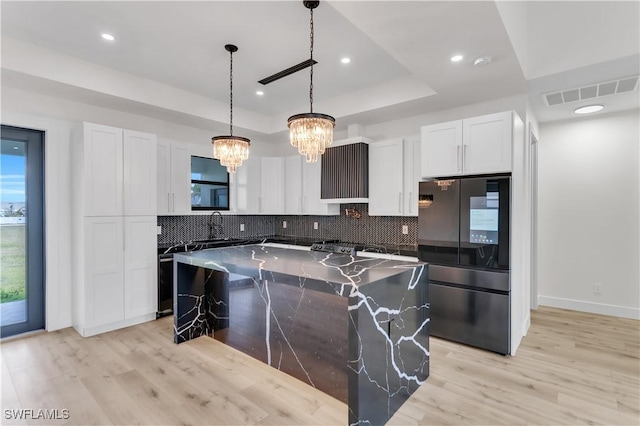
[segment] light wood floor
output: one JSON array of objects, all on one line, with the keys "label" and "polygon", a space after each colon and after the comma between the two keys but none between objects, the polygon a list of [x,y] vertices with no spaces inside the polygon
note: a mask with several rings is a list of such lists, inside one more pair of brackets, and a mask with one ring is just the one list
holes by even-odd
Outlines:
[{"label": "light wood floor", "polygon": [[[172,344],[171,317],[86,339],[68,329],[1,343],[2,424],[176,424],[346,425],[347,406],[310,387],[212,339],[204,337],[179,345]],[[515,357],[506,357],[431,338],[431,377],[404,405],[388,423],[393,425],[416,424],[549,424],[640,425],[640,322],[542,307],[532,314],[532,326]],[[5,409],[69,409],[70,420],[16,421],[6,419]]]}]

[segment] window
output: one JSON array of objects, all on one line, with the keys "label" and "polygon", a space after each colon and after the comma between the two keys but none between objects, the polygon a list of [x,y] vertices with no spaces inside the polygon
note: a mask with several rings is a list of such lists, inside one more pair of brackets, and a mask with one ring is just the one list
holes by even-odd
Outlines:
[{"label": "window", "polygon": [[229,175],[226,168],[220,164],[219,160],[203,157],[191,156],[191,202],[192,210],[229,210]]}]

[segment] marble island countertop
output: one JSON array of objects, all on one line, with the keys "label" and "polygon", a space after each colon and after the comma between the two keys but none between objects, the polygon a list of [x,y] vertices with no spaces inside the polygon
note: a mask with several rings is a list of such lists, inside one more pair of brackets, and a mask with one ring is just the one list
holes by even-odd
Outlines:
[{"label": "marble island countertop", "polygon": [[342,296],[348,296],[350,287],[358,288],[393,276],[408,270],[416,273],[412,280],[418,281],[423,270],[415,267],[425,263],[372,258],[314,251],[293,250],[256,244],[232,246],[223,248],[209,249],[173,255],[178,261],[194,266],[223,271],[258,279],[269,279],[280,282],[288,282],[293,280],[293,284],[325,292],[334,292]]},{"label": "marble island countertop", "polygon": [[320,242],[340,242],[342,245],[355,247],[357,251],[366,252],[375,252],[389,254],[395,254],[407,256],[417,257],[417,245],[406,243],[381,243],[377,244],[339,241],[339,239],[331,238],[276,235],[265,236],[246,238],[226,238],[217,240],[180,242],[164,242],[158,244],[158,252],[161,254],[169,251],[176,252],[183,252],[211,248],[217,246],[221,247],[226,246],[248,244],[257,244],[263,242],[270,242],[304,246],[310,246],[315,243]]},{"label": "marble island countertop", "polygon": [[383,425],[429,376],[429,339],[428,264],[409,260],[370,258],[264,244],[247,244],[174,254],[174,342],[180,343],[202,336],[210,336],[347,403],[350,411],[346,424]]}]

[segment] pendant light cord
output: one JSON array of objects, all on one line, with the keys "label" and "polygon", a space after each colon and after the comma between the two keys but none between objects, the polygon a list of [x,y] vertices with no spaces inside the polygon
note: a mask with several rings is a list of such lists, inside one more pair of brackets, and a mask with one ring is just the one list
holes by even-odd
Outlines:
[{"label": "pendant light cord", "polygon": [[230,136],[233,136],[233,53],[234,52],[230,51]]},{"label": "pendant light cord", "polygon": [[310,8],[310,58],[311,62],[310,73],[310,89],[309,93],[310,101],[310,112],[313,113],[313,57],[314,35],[313,12],[313,8]]}]

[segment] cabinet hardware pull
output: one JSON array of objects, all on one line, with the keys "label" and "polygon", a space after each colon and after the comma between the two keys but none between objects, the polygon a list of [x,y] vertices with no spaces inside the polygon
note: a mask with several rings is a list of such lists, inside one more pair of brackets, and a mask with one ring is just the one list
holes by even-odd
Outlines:
[{"label": "cabinet hardware pull", "polygon": [[400,191],[398,194],[398,212],[401,213],[402,209],[402,194]]},{"label": "cabinet hardware pull", "polygon": [[463,170],[466,169],[466,160],[467,144],[463,145],[463,149],[462,164]]},{"label": "cabinet hardware pull", "polygon": [[457,153],[457,157],[456,170],[460,171],[460,145],[457,145],[456,148]]}]

